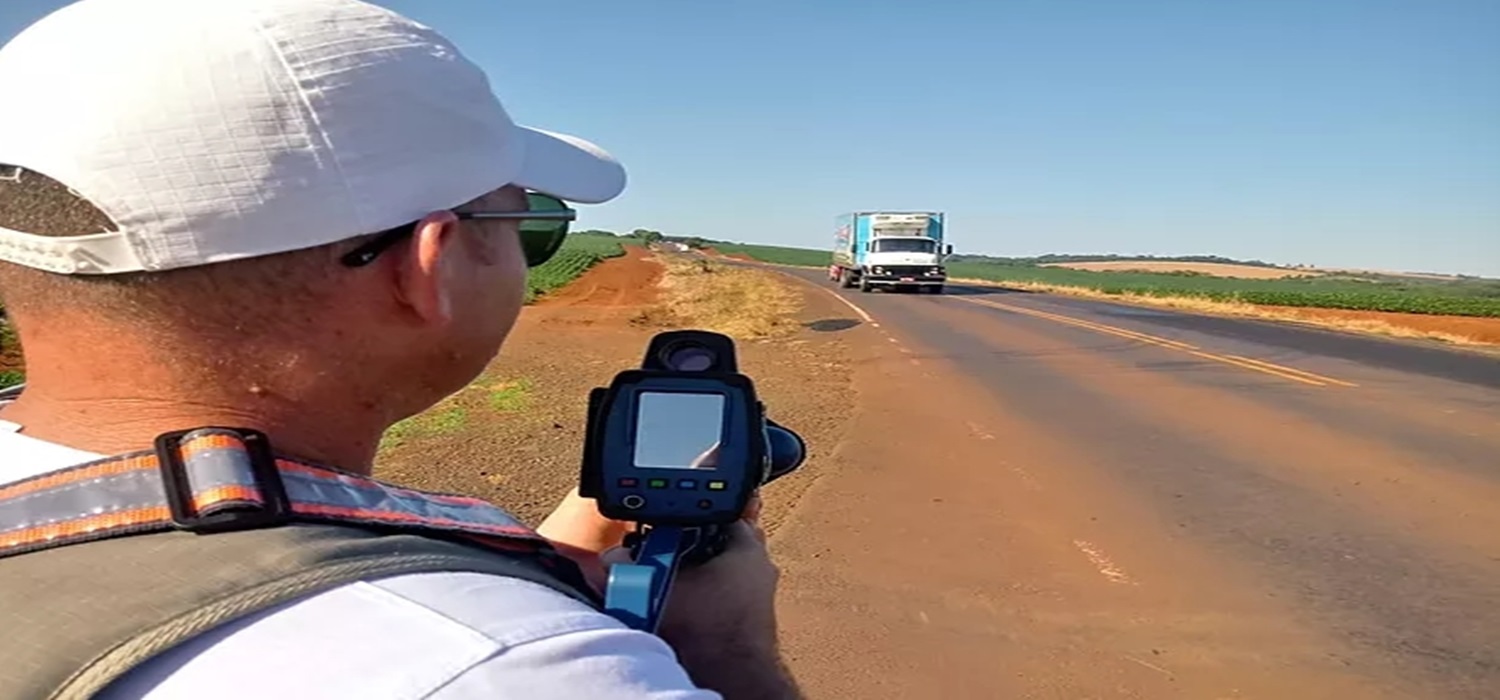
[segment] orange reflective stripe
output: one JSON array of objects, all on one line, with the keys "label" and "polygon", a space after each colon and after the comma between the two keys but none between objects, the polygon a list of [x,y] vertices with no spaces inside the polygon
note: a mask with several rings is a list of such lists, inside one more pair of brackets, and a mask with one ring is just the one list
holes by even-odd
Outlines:
[{"label": "orange reflective stripe", "polygon": [[49,542],[71,540],[107,532],[170,520],[170,512],[164,505],[105,514],[33,527],[17,531],[0,533],[0,551]]},{"label": "orange reflective stripe", "polygon": [[265,502],[257,490],[251,487],[232,485],[228,486],[215,487],[194,495],[193,501],[196,510],[202,511],[229,502],[245,502],[259,504]]},{"label": "orange reflective stripe", "polygon": [[[239,435],[227,429],[210,428],[188,433],[177,442],[178,475],[171,483],[164,478],[161,458],[155,453],[136,453],[109,458],[29,479],[0,489],[0,556],[123,534],[194,526],[174,519],[174,507],[183,511],[184,517],[235,518],[242,514],[296,522],[365,525],[420,531],[442,531],[494,549],[535,551],[546,546],[546,540],[502,509],[480,499],[450,494],[428,493],[280,455],[272,455],[262,467],[254,466],[257,455]],[[281,502],[263,489],[262,477],[270,477],[286,495],[285,511],[275,510]],[[172,506],[175,492],[184,506]]]},{"label": "orange reflective stripe", "polygon": [[189,437],[181,442],[179,449],[185,459],[191,459],[193,455],[212,449],[239,449],[243,447],[242,442],[228,435],[211,434],[207,435]]}]

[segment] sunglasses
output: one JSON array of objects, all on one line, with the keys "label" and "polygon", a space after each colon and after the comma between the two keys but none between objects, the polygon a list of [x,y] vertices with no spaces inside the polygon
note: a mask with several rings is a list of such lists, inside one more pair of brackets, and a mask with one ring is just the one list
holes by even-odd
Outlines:
[{"label": "sunglasses", "polygon": [[[520,241],[528,267],[537,267],[552,258],[561,246],[577,213],[561,200],[552,196],[527,192],[528,210],[516,212],[453,212],[459,220],[520,220]],[[415,233],[417,221],[378,234],[368,242],[341,257],[341,264],[350,267],[360,267],[368,264],[399,241]]]}]

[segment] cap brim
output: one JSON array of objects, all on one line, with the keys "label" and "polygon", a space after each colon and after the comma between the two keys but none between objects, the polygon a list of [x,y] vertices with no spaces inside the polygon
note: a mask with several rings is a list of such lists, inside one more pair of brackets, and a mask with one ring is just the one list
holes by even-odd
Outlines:
[{"label": "cap brim", "polygon": [[524,143],[524,157],[520,174],[513,184],[573,202],[594,204],[611,200],[622,192],[627,181],[624,167],[612,156],[597,145],[576,137],[535,128],[518,126]]}]

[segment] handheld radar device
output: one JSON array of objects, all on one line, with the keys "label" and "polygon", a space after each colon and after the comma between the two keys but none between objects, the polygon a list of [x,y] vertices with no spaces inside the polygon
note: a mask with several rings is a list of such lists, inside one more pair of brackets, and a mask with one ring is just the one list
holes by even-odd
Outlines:
[{"label": "handheld radar device", "polygon": [[618,373],[607,388],[594,388],[589,395],[588,420],[580,476],[580,495],[595,499],[603,516],[638,524],[626,541],[634,563],[612,566],[605,609],[635,628],[654,631],[678,565],[703,563],[722,551],[727,542],[725,526],[739,519],[757,490],[768,482],[799,467],[806,451],[800,436],[768,420],[751,378],[739,373],[734,341],[723,334],[694,330],[660,333],[651,340],[640,368]]}]

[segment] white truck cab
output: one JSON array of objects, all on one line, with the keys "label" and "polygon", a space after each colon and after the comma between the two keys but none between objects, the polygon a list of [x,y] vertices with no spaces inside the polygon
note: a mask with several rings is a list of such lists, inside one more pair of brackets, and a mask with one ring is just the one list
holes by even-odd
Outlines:
[{"label": "white truck cab", "polygon": [[943,259],[951,253],[951,245],[943,250],[944,218],[941,212],[863,212],[840,216],[829,276],[843,287],[858,287],[864,292],[879,287],[899,290],[908,288],[941,293],[947,279]]}]

